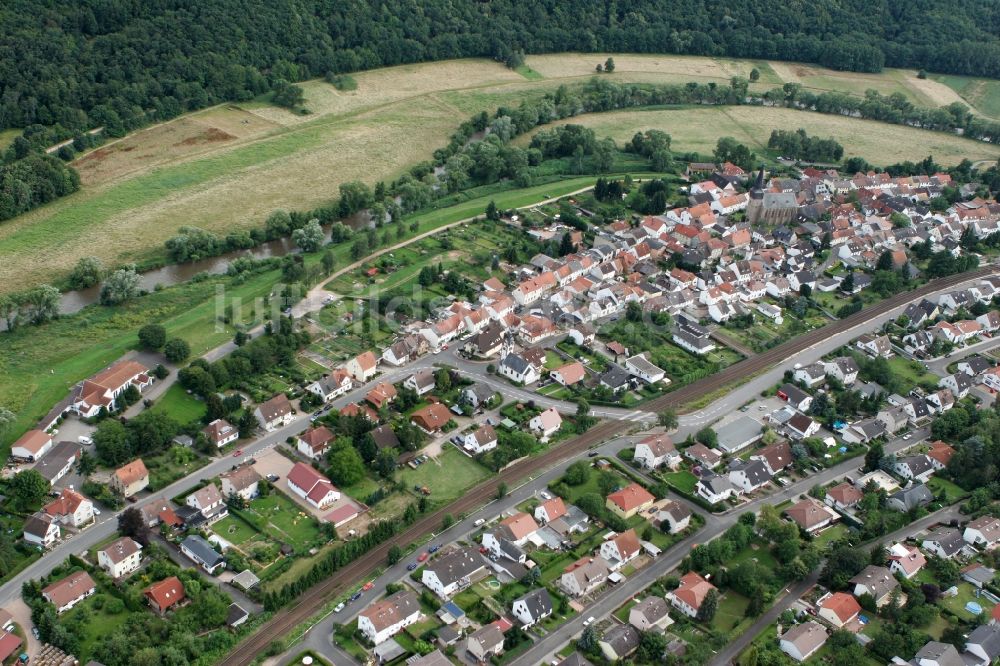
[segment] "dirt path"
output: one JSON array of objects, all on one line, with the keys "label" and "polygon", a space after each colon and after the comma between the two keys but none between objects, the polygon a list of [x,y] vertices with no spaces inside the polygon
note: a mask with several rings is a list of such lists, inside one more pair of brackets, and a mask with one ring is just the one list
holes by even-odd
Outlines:
[{"label": "dirt path", "polygon": [[[336,271],[318,285],[309,290],[305,298],[293,307],[293,316],[298,318],[308,313],[322,308],[324,299],[336,293],[326,291],[326,286],[341,276],[375,260],[384,254],[392,252],[451,228],[471,222],[476,219],[479,215],[466,218],[423,232],[413,237],[377,251]],[[571,197],[593,189],[592,185],[556,197],[552,197],[516,208],[516,210],[523,210],[557,201],[566,197]]]}]

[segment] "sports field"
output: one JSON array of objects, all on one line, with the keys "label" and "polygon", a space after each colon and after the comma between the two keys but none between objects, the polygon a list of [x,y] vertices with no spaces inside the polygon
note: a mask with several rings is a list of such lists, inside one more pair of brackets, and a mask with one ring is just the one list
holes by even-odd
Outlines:
[{"label": "sports field", "polygon": [[[307,114],[294,113],[260,101],[220,105],[136,132],[80,157],[75,163],[84,184],[80,192],[0,225],[0,294],[64,276],[80,256],[95,255],[109,265],[161,256],[163,242],[184,225],[196,225],[219,233],[256,226],[275,208],[304,210],[331,201],[342,182],[358,179],[371,183],[393,178],[443,145],[458,123],[474,113],[540,95],[561,85],[587,80],[609,54],[566,54],[532,56],[517,72],[486,60],[461,60],[401,66],[357,73],[357,90],[340,91],[323,81],[304,82]],[[860,95],[871,87],[885,94],[899,92],[918,105],[939,105],[964,98],[982,106],[981,112],[1000,114],[1000,84],[952,77],[919,80],[913,71],[889,70],[877,75],[837,72],[809,65],[719,58],[616,54],[616,72],[602,75],[616,81],[657,83],[699,81],[726,84],[732,76],[748,76],[755,67],[760,75],[756,91],[795,81],[815,91],[834,90]],[[970,142],[952,142],[948,136],[880,125],[869,131],[861,121],[813,114],[756,109],[703,109],[644,119],[664,123],[681,148],[704,150],[726,133],[759,145],[774,127],[803,127],[820,135],[834,135],[852,152],[882,163],[902,157],[921,158],[930,152],[941,162],[996,157],[992,147]],[[614,120],[588,120],[604,132],[623,139],[628,118],[619,128]],[[873,146],[891,146],[889,153]]]}]

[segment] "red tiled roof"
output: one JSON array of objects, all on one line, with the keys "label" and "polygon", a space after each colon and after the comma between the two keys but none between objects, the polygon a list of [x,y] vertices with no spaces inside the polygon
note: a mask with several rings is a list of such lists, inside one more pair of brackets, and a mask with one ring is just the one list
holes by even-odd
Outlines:
[{"label": "red tiled roof", "polygon": [[630,511],[644,504],[655,500],[654,496],[652,495],[641,486],[636,483],[633,483],[628,486],[607,496],[607,498],[619,507],[624,512]]},{"label": "red tiled roof", "polygon": [[144,592],[148,598],[152,599],[159,609],[164,610],[168,609],[181,601],[185,598],[185,591],[182,583],[175,575],[152,585]]}]

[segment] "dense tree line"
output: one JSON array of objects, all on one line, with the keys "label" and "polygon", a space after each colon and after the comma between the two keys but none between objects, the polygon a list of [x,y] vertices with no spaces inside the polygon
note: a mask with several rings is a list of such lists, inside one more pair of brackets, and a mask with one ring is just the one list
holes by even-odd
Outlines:
[{"label": "dense tree line", "polygon": [[773,130],[768,142],[768,148],[779,151],[782,155],[809,161],[836,162],[842,159],[844,150],[842,146],[833,138],[824,139],[810,136],[802,128],[795,131],[781,130]]},{"label": "dense tree line", "polygon": [[78,173],[59,159],[50,155],[40,154],[31,154],[6,164],[0,164],[0,220],[6,220],[63,196],[78,190],[80,182]]},{"label": "dense tree line", "polygon": [[815,62],[838,69],[877,72],[885,65],[921,68],[950,73],[1000,77],[1000,46],[996,41],[1000,12],[990,0],[955,0],[949,3],[833,0],[819,4],[775,5],[755,0],[733,0],[722,10],[696,0],[610,4],[593,0],[546,0],[537,3],[409,0],[389,3],[382,0],[336,3],[302,0],[284,2],[212,0],[196,3],[142,3],[123,0],[39,3],[28,0],[11,0],[0,11],[0,23],[6,26],[0,39],[0,127],[57,126],[65,136],[102,124],[113,137],[148,122],[227,100],[245,100],[270,90],[286,91],[288,82],[388,65],[470,56],[489,57],[517,66],[526,52],[591,51],[659,52]]}]

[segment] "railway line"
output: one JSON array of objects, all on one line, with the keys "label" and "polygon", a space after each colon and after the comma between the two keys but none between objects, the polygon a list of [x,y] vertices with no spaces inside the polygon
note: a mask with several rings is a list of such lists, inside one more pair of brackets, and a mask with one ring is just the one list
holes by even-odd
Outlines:
[{"label": "railway line", "polygon": [[[290,631],[320,610],[331,597],[372,574],[386,560],[390,546],[408,544],[436,531],[447,514],[456,515],[470,512],[494,498],[501,483],[509,484],[535,474],[583,452],[596,444],[623,433],[633,425],[630,421],[603,421],[583,434],[554,446],[538,456],[525,460],[473,488],[459,499],[421,518],[398,535],[397,539],[378,545],[364,557],[352,562],[301,595],[293,606],[281,610],[257,632],[236,647],[220,664],[224,666],[247,666],[274,641],[286,636]],[[646,403],[643,408],[654,412],[669,407],[675,408],[704,397],[741,379],[748,378],[807,349],[830,336],[844,332],[922,296],[991,274],[995,269],[990,265],[972,271],[933,280],[915,290],[895,295],[855,314],[799,336],[789,341]]]}]

